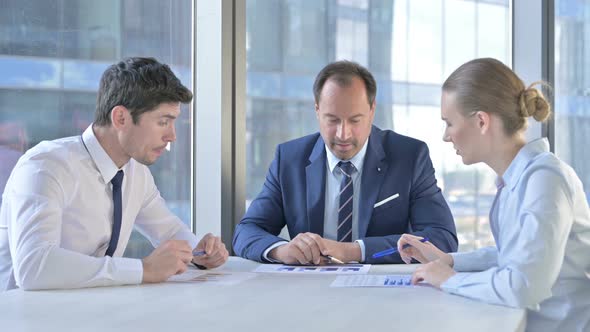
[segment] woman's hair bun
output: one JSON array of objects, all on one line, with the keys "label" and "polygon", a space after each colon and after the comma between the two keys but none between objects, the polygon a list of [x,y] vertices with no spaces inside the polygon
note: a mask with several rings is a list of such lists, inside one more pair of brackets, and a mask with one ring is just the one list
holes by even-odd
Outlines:
[{"label": "woman's hair bun", "polygon": [[519,97],[519,103],[521,115],[525,118],[531,116],[536,120],[540,122],[544,122],[549,118],[551,110],[549,104],[540,90],[533,88],[534,85],[539,84],[543,84],[543,82],[534,82],[527,88],[522,91]]}]

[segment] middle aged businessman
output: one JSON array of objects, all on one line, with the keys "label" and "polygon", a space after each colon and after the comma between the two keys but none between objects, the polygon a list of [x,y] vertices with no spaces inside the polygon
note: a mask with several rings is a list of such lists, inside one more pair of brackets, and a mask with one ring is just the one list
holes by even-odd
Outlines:
[{"label": "middle aged businessman", "polygon": [[[237,226],[233,241],[234,249],[239,256],[256,261],[292,264],[322,264],[332,257],[344,262],[389,263],[402,263],[399,253],[373,259],[374,253],[396,246],[400,235],[406,232],[426,238],[444,251],[449,252],[457,250],[456,231],[451,213],[436,182],[435,174],[426,143],[400,135],[390,130],[382,130],[372,125],[375,112],[376,82],[371,73],[359,64],[348,61],[338,61],[325,66],[317,76],[314,84],[315,110],[321,132],[287,142],[279,145],[261,191]],[[292,240],[287,241],[277,236],[286,223]]]}]

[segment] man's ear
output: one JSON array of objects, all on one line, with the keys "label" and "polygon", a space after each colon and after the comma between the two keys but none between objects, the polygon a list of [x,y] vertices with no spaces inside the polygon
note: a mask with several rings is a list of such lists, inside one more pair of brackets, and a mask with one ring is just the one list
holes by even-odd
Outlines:
[{"label": "man's ear", "polygon": [[372,104],[371,102],[370,115],[371,124],[373,123],[376,107],[376,100],[373,100]]},{"label": "man's ear", "polygon": [[315,104],[315,109],[316,117],[319,121],[319,106],[316,102]]},{"label": "man's ear", "polygon": [[117,129],[121,129],[129,124],[129,121],[131,121],[131,117],[129,112],[127,108],[123,106],[119,105],[116,105],[111,111],[111,122],[113,127]]},{"label": "man's ear", "polygon": [[477,123],[477,125],[481,134],[485,134],[486,132],[490,130],[491,120],[490,114],[486,112],[480,111],[478,111],[475,115]]}]

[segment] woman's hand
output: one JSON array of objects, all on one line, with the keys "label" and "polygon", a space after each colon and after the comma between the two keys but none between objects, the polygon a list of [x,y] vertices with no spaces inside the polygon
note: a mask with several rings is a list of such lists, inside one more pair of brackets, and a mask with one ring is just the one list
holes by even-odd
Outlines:
[{"label": "woman's hand", "polygon": [[[453,260],[452,256],[442,251],[428,241],[424,242],[421,242],[422,238],[411,234],[403,234],[398,241],[397,245],[401,258],[407,264],[411,263],[411,259],[413,258],[424,264],[437,260],[441,260],[441,262],[451,267],[453,266]],[[404,249],[403,248],[405,244],[410,245]]]}]

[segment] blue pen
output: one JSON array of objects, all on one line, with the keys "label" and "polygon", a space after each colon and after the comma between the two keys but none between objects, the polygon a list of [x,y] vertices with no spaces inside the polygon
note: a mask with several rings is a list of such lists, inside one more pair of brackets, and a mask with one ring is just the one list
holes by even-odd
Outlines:
[{"label": "blue pen", "polygon": [[204,256],[206,254],[205,250],[195,250],[192,252],[193,256]]},{"label": "blue pen", "polygon": [[[392,248],[381,251],[376,253],[372,255],[372,258],[377,258],[385,256],[398,252],[397,247],[396,248]],[[426,237],[425,237],[418,241],[422,242],[426,242],[430,240]],[[407,244],[403,245],[402,249],[405,249],[411,246],[410,244]]]}]

